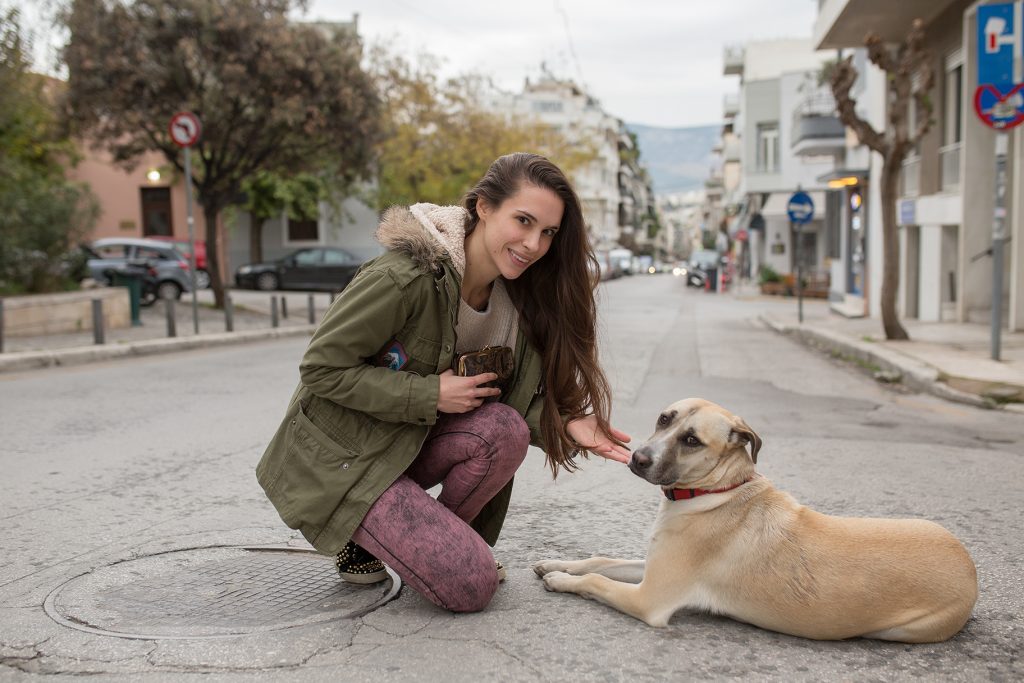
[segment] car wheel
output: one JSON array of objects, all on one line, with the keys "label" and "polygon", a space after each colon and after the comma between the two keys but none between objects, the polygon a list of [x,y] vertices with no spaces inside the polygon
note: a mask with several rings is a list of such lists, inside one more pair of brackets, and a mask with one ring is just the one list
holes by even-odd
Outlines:
[{"label": "car wheel", "polygon": [[198,269],[195,275],[195,280],[197,289],[206,289],[210,287],[210,275],[206,270]]},{"label": "car wheel", "polygon": [[267,272],[268,273],[262,273],[257,277],[256,284],[256,288],[263,291],[270,291],[277,290],[279,286],[279,281],[276,274]]},{"label": "car wheel", "polygon": [[181,298],[182,288],[177,284],[170,281],[164,281],[159,284],[156,291],[157,298],[162,299],[166,299],[177,300]]}]

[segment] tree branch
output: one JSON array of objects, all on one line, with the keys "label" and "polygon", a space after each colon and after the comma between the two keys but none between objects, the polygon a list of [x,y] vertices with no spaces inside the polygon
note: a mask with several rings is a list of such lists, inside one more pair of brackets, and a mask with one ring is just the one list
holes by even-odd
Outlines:
[{"label": "tree branch", "polygon": [[830,83],[840,119],[845,125],[854,130],[859,140],[870,148],[882,154],[886,154],[886,146],[884,137],[867,122],[856,113],[856,102],[850,97],[850,91],[858,75],[856,68],[852,64],[852,55],[838,63],[833,70]]}]

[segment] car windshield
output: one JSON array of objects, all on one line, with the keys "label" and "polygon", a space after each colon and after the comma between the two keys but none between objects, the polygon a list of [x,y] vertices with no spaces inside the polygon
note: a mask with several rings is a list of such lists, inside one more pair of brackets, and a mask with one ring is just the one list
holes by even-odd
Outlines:
[{"label": "car windshield", "polygon": [[719,260],[719,256],[717,252],[713,250],[700,250],[693,253],[691,257],[691,262],[696,265],[703,267],[716,265]]}]

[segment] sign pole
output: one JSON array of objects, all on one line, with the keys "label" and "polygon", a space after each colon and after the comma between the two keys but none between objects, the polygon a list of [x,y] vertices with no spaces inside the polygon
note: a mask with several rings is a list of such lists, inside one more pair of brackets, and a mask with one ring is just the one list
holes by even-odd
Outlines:
[{"label": "sign pole", "polygon": [[184,150],[184,157],[186,192],[187,220],[189,243],[189,253],[192,302],[192,310],[194,333],[199,334],[198,304],[197,299],[196,256],[192,193],[192,180],[190,147],[186,146]]},{"label": "sign pole", "polygon": [[1001,353],[1004,246],[1006,239],[1006,173],[1008,142],[1008,133],[1000,132],[996,135],[995,196],[992,239],[993,279],[992,311],[991,318],[991,359],[999,362]]},{"label": "sign pole", "polygon": [[798,320],[801,325],[804,321],[803,310],[803,293],[802,276],[803,270],[802,265],[802,223],[797,223],[796,232],[796,245],[795,254],[797,269],[796,287],[797,291],[798,309]]}]

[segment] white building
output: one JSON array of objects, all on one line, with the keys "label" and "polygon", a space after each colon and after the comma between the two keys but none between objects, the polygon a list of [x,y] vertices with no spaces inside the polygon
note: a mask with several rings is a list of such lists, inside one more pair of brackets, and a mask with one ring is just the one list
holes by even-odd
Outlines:
[{"label": "white building", "polygon": [[[935,80],[932,115],[936,123],[904,164],[898,210],[901,249],[899,307],[901,316],[924,320],[989,321],[993,298],[991,246],[995,188],[995,132],[983,125],[973,113],[973,98],[977,80],[977,7],[986,3],[963,0],[913,0],[884,4],[867,0],[819,0],[819,13],[814,29],[814,43],[818,48],[845,49],[860,47],[868,29],[878,32],[884,40],[896,42],[905,38],[915,17],[925,21],[927,47],[932,51]],[[1012,331],[1024,330],[1024,182],[1024,129],[1020,127],[1009,133],[1008,178],[1006,202],[1008,234],[1003,283],[1004,320]],[[882,238],[879,200],[880,156],[873,154],[865,165],[868,185],[867,199],[865,292],[869,315],[878,316],[882,266],[881,245]],[[859,64],[864,82],[858,97],[860,105],[877,130],[885,123],[884,75],[875,68]]]}]

